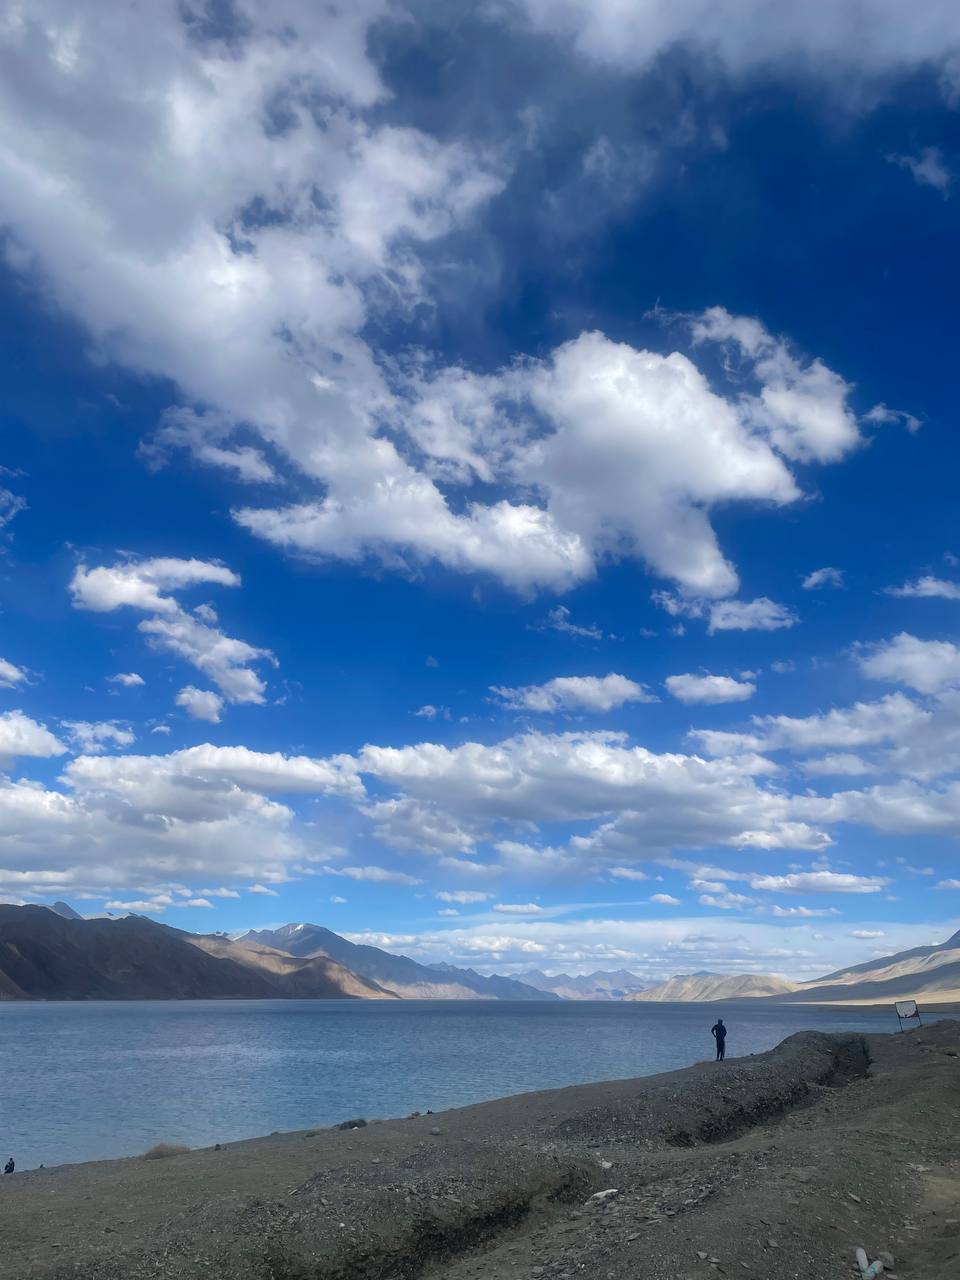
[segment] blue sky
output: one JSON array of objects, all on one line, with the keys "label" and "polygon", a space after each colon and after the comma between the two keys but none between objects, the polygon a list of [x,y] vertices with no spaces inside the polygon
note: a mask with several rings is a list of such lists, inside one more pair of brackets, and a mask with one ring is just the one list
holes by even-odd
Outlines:
[{"label": "blue sky", "polygon": [[213,931],[307,919],[417,955],[490,969],[630,967],[651,978],[689,969],[772,970],[800,978],[947,935],[960,925],[960,542],[955,525],[954,385],[960,24],[952,5],[934,5],[912,31],[892,2],[812,4],[790,17],[752,0],[711,5],[525,0],[462,8],[365,0],[340,13],[303,2],[162,4],[133,22],[133,5],[11,4],[0,28],[0,358],[2,362],[0,736],[0,895],[10,901],[68,900],[87,912],[141,910],[176,926]]}]

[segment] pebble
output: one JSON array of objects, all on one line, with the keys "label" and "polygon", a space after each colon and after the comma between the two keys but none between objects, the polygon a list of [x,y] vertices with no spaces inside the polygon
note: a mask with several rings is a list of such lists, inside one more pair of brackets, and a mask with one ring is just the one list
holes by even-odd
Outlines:
[{"label": "pebble", "polygon": [[441,1131],[439,1127],[435,1126],[431,1128],[430,1132],[432,1136],[441,1136]]}]

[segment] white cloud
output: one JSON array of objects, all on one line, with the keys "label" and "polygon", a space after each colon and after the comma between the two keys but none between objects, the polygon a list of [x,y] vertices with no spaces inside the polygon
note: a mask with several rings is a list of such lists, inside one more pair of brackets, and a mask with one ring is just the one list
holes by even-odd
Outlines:
[{"label": "white cloud", "polygon": [[835,462],[860,445],[861,439],[857,421],[846,401],[853,387],[817,359],[807,364],[798,359],[783,340],[775,338],[755,319],[731,315],[723,307],[713,307],[690,319],[694,342],[717,342],[735,350],[739,359],[748,363],[760,385],[759,395],[743,399],[748,418],[756,430],[764,433],[785,457],[799,461]]},{"label": "white cloud", "polygon": [[[826,748],[860,748],[877,744],[909,742],[930,732],[933,714],[899,692],[873,702],[858,702],[852,706],[806,717],[792,717],[783,715],[753,716],[751,732],[743,733],[709,730],[694,730],[691,735],[711,755],[723,756],[788,749],[801,751]],[[842,753],[819,760],[803,761],[801,767],[808,773],[857,773],[866,771],[858,757]]]},{"label": "white cloud", "polygon": [[670,894],[664,893],[658,893],[651,896],[650,902],[661,905],[673,906],[677,906],[681,905],[680,900]]},{"label": "white cloud", "polygon": [[938,882],[934,887],[935,889],[946,890],[953,890],[960,889],[960,879],[945,879]]},{"label": "white cloud", "polygon": [[642,881],[648,878],[647,874],[636,868],[620,866],[614,866],[609,869],[610,875],[618,879],[622,879],[632,881]]},{"label": "white cloud", "polygon": [[517,688],[491,687],[491,691],[499,697],[507,708],[527,711],[549,713],[567,710],[584,710],[607,712],[630,702],[654,702],[658,700],[645,687],[622,675],[613,673],[603,677],[590,676],[578,677],[557,677],[542,685]]},{"label": "white cloud", "polygon": [[224,887],[218,887],[216,888],[204,888],[200,890],[201,896],[208,898],[213,897],[227,899],[240,899],[240,894],[235,890]]},{"label": "white cloud", "polygon": [[774,904],[771,909],[771,914],[777,918],[797,918],[802,919],[833,916],[841,914],[836,908],[820,908],[816,909],[803,906],[792,906],[787,908]]},{"label": "white cloud", "polygon": [[356,881],[363,881],[377,883],[390,883],[404,885],[416,885],[422,882],[418,879],[406,873],[374,865],[366,866],[349,866],[337,869],[327,867],[327,871],[332,874],[341,875]]},{"label": "white cloud", "polygon": [[703,53],[738,77],[775,63],[779,72],[822,78],[844,91],[859,87],[863,78],[885,78],[929,63],[942,76],[944,95],[952,98],[956,82],[955,54],[960,38],[955,10],[949,3],[925,9],[923,22],[905,22],[902,7],[894,0],[811,0],[787,17],[761,0],[723,0],[704,6],[696,0],[656,0],[640,9],[617,0],[516,0],[506,11],[523,18],[535,29],[565,38],[585,57],[622,70],[648,69],[659,56],[680,45]]},{"label": "white cloud", "polygon": [[918,185],[928,186],[940,192],[946,197],[952,182],[952,175],[944,162],[942,153],[937,146],[927,146],[916,155],[902,154],[892,154],[887,157],[890,161],[909,171]]},{"label": "white cloud", "polygon": [[25,715],[21,710],[12,710],[0,714],[0,760],[21,756],[48,758],[64,754],[67,750],[66,746],[60,741],[42,724]]},{"label": "white cloud", "polygon": [[[355,559],[391,548],[416,560],[433,559],[458,570],[492,572],[514,587],[564,589],[592,575],[601,558],[630,556],[643,560],[657,575],[675,581],[686,593],[711,599],[736,591],[737,574],[721,553],[708,517],[712,505],[733,501],[793,502],[801,494],[780,452],[795,458],[835,461],[860,439],[845,406],[848,385],[817,361],[805,366],[771,338],[769,352],[750,365],[760,391],[753,397],[720,395],[685,354],[664,355],[612,342],[603,333],[583,333],[541,360],[525,362],[483,377],[461,369],[445,369],[415,379],[404,425],[434,469],[456,484],[495,480],[538,497],[543,506],[475,503],[455,517],[426,475],[405,473],[373,495],[326,498],[278,510],[241,510],[236,516],[247,528],[281,545],[308,553]],[[697,340],[720,339],[721,321],[763,327],[717,309],[692,322]]]},{"label": "white cloud", "polygon": [[807,775],[848,776],[855,776],[868,774],[874,771],[872,766],[859,756],[851,753],[836,753],[813,759],[804,760],[799,763],[801,768]]},{"label": "white cloud", "polygon": [[664,683],[670,694],[685,704],[713,704],[743,701],[753,696],[756,691],[756,685],[749,681],[739,681],[731,677],[707,674],[697,675],[687,673],[667,677]]},{"label": "white cloud", "polygon": [[335,905],[345,905],[348,901],[346,898],[339,895],[334,895],[330,897],[330,902]]},{"label": "white cloud", "polygon": [[182,688],[176,696],[175,701],[176,705],[184,708],[191,717],[213,723],[219,723],[224,701],[221,697],[212,691],[199,689],[191,685]]},{"label": "white cloud", "polygon": [[180,406],[169,409],[163,414],[160,425],[150,440],[144,443],[140,451],[154,465],[163,465],[178,449],[190,454],[196,462],[225,471],[234,479],[243,483],[277,483],[279,478],[275,470],[266,459],[262,451],[247,445],[228,444],[235,431],[235,423],[226,415],[213,412],[199,414],[191,408]]},{"label": "white cloud", "polygon": [[270,652],[224,634],[219,629],[208,626],[184,611],[172,616],[159,616],[143,620],[138,629],[146,635],[152,647],[173,653],[193,665],[216,684],[229,702],[261,704],[265,701],[265,683],[248,665],[260,659],[273,659]]},{"label": "white cloud", "polygon": [[930,575],[925,575],[911,582],[906,583],[899,587],[886,588],[887,594],[902,598],[939,598],[951,600],[960,600],[960,584]]},{"label": "white cloud", "polygon": [[795,614],[786,606],[777,603],[764,596],[750,601],[726,600],[712,605],[709,612],[709,630],[711,634],[722,630],[752,630],[771,631],[794,626],[798,620]]},{"label": "white cloud", "polygon": [[816,590],[826,587],[842,588],[845,584],[844,573],[839,569],[831,567],[824,567],[813,571],[804,578],[801,585],[804,590]]},{"label": "white cloud", "polygon": [[195,559],[188,560],[164,557],[142,561],[130,560],[113,565],[88,569],[82,564],[76,568],[70,586],[74,607],[103,613],[127,606],[147,612],[174,614],[179,612],[178,602],[168,592],[202,583],[213,583],[223,586],[239,586],[240,579],[224,565]]},{"label": "white cloud", "polygon": [[921,425],[921,420],[916,416],[906,411],[889,408],[885,403],[881,402],[872,407],[863,417],[863,421],[878,424],[902,424],[910,434],[916,433]]},{"label": "white cloud", "polygon": [[904,631],[887,642],[875,646],[860,657],[860,666],[865,675],[873,679],[906,685],[923,693],[934,693],[943,688],[960,682],[960,647],[946,641],[924,641]]},{"label": "white cloud", "polygon": [[724,910],[743,910],[755,903],[756,899],[724,889],[719,893],[704,893],[699,896],[699,901],[701,905]]},{"label": "white cloud", "polygon": [[550,629],[579,638],[601,640],[605,637],[603,631],[595,625],[584,626],[570,621],[571,615],[570,609],[565,606],[559,605],[549,611],[545,620],[541,625],[541,629]]},{"label": "white cloud", "polygon": [[543,909],[540,905],[533,903],[522,904],[502,903],[494,904],[493,911],[504,914],[523,916],[537,915],[542,913]]},{"label": "white cloud", "polygon": [[[296,475],[298,502],[234,509],[240,526],[295,553],[357,562],[371,556],[398,570],[433,561],[459,572],[492,574],[515,589],[566,589],[591,577],[608,557],[635,557],[691,595],[716,600],[737,590],[737,576],[710,524],[713,508],[737,502],[784,505],[801,496],[789,462],[836,461],[861,442],[844,379],[819,360],[804,360],[755,320],[714,308],[689,322],[696,340],[737,347],[741,367],[721,393],[687,355],[641,350],[586,332],[540,360],[518,361],[485,378],[460,368],[432,369],[428,359],[406,376],[369,344],[382,322],[430,301],[421,256],[429,243],[469,229],[479,210],[502,189],[511,146],[444,140],[388,119],[391,93],[368,51],[370,30],[392,11],[384,0],[322,10],[298,0],[244,6],[235,39],[212,40],[173,3],[155,9],[148,30],[130,23],[125,7],[102,5],[80,16],[60,0],[33,0],[2,31],[6,68],[0,101],[0,213],[16,251],[11,256],[58,308],[84,325],[98,357],[175,384],[180,403],[164,417],[147,451],[156,462],[178,449],[243,485]],[[680,18],[658,5],[656,20],[639,22],[619,4],[570,1],[549,14],[592,51],[608,46],[645,62],[693,31],[728,57],[769,45],[736,20],[684,4]],[[164,584],[110,580],[94,569],[87,608],[116,607],[117,596],[161,616]],[[182,654],[185,641],[168,635],[180,614],[166,606],[171,622],[151,632]],[[818,50],[825,44],[813,21],[790,24]],[[240,696],[220,685],[228,700],[259,701],[252,682]],[[837,33],[827,5],[822,27]],[[528,0],[544,21],[544,0]],[[763,11],[761,29],[777,27]]]},{"label": "white cloud", "polygon": [[214,909],[213,904],[204,897],[191,897],[179,904],[189,908],[203,908]]},{"label": "white cloud", "polygon": [[93,723],[82,721],[60,721],[73,744],[89,754],[97,754],[105,750],[107,746],[125,747],[131,745],[135,740],[135,734],[128,728],[114,721]]},{"label": "white cloud", "polygon": [[18,514],[27,508],[27,501],[21,496],[16,494],[5,488],[0,488],[0,530],[4,530]]},{"label": "white cloud", "polygon": [[887,878],[862,876],[848,873],[836,873],[825,869],[807,872],[755,876],[750,879],[750,887],[756,890],[792,893],[830,893],[863,894],[880,892],[889,882]]},{"label": "white cloud", "polygon": [[145,783],[153,790],[143,793],[149,802],[174,803],[170,814],[179,814],[181,800],[187,813],[193,806],[193,797],[201,798],[206,788],[214,791],[222,787],[235,791],[244,789],[261,794],[282,793],[363,795],[350,757],[315,758],[258,752],[241,746],[216,747],[206,744],[173,752],[165,756],[116,756],[92,759],[85,757],[72,761],[64,772],[68,782],[77,789],[102,789],[133,796]]},{"label": "white cloud", "polygon": [[0,687],[13,687],[25,681],[26,677],[26,672],[8,661],[4,659],[0,658]]},{"label": "white cloud", "polygon": [[107,682],[120,685],[124,687],[140,687],[146,685],[143,677],[133,671],[129,673],[118,673],[107,678]]},{"label": "white cloud", "polygon": [[126,901],[113,899],[105,902],[105,910],[142,914],[161,914],[168,906],[172,905],[172,900],[167,896],[162,896],[152,899],[142,899]]},{"label": "white cloud", "polygon": [[[137,625],[153,649],[174,654],[194,666],[218,686],[227,702],[263,704],[266,685],[250,664],[262,659],[274,661],[272,653],[225,634],[208,620],[216,621],[216,613],[206,605],[189,614],[168,591],[209,583],[225,586],[239,586],[240,578],[222,564],[191,559],[159,558],[150,560],[130,560],[89,570],[83,564],[76,569],[70,587],[75,607],[104,613],[127,606],[152,614]],[[187,707],[204,705],[189,694],[187,700],[178,704]],[[210,719],[213,706],[208,696],[202,718]],[[125,678],[121,683],[136,683]]]},{"label": "white cloud", "polygon": [[465,890],[457,890],[455,891],[439,891],[434,895],[438,900],[449,903],[457,903],[463,905],[475,903],[481,903],[487,901],[492,895],[484,892]]},{"label": "white cloud", "polygon": [[275,890],[261,884],[257,883],[247,887],[247,892],[254,895],[263,896],[278,896],[278,892]]},{"label": "white cloud", "polygon": [[623,735],[604,732],[548,734],[530,732],[489,746],[471,741],[455,748],[428,742],[400,748],[368,746],[357,756],[357,768],[399,791],[398,806],[416,805],[421,825],[426,819],[477,838],[505,823],[600,821],[590,833],[572,838],[571,854],[585,862],[607,859],[620,866],[639,849],[648,857],[675,847],[699,847],[713,844],[819,848],[829,841],[822,832],[792,818],[789,798],[757,782],[774,767],[756,755],[712,761],[676,753],[659,755],[644,748],[628,746]]},{"label": "white cloud", "polygon": [[[266,882],[287,879],[289,867],[310,858],[312,839],[309,828],[297,822],[294,810],[275,795],[330,795],[359,800],[364,792],[349,759],[320,760],[254,752],[242,747],[217,748],[207,745],[165,755],[125,756],[82,755],[68,763],[56,788],[30,780],[0,777],[0,837],[8,870],[0,870],[0,892],[9,885],[28,893],[100,892],[113,895],[122,887],[140,890],[144,882],[168,882],[171,876],[192,883]],[[27,749],[49,756],[66,750],[42,727],[20,715],[21,723],[0,716],[0,750]]]},{"label": "white cloud", "polygon": [[861,940],[869,940],[882,938],[886,936],[885,931],[881,930],[863,929],[852,930],[848,934],[849,937]]}]

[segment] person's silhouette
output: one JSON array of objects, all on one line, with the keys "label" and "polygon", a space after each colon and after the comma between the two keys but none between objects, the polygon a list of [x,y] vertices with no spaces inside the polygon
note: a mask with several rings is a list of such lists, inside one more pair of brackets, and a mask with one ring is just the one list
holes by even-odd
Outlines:
[{"label": "person's silhouette", "polygon": [[10,1157],[5,1165],[3,1170],[4,1174],[12,1174],[15,1169],[15,1165],[14,1161],[12,1157]]},{"label": "person's silhouette", "polygon": [[716,1041],[716,1061],[723,1061],[725,1057],[725,1041],[727,1030],[721,1018],[718,1018],[716,1024],[712,1027],[711,1031]]}]

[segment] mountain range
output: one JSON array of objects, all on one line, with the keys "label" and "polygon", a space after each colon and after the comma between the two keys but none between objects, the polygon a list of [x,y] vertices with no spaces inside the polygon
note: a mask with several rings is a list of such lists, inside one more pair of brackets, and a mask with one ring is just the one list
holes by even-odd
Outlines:
[{"label": "mountain range", "polygon": [[326,957],[299,958],[264,947],[242,947],[221,935],[193,935],[132,914],[118,919],[70,917],[44,906],[0,906],[0,999],[119,999],[246,998],[292,997],[396,999],[396,995]]},{"label": "mountain range", "polygon": [[797,985],[777,976],[744,974],[724,975],[703,972],[687,975],[677,975],[664,982],[640,991],[627,994],[624,998],[631,1001],[666,1002],[698,1002],[734,999],[773,997],[778,999],[797,990]]},{"label": "mountain range", "polygon": [[644,988],[644,980],[627,970],[609,971],[599,971],[586,975],[570,975],[566,974],[548,975],[535,968],[515,974],[518,979],[542,992],[550,992],[564,999],[573,1000],[619,1000],[632,997],[631,993],[638,992]]},{"label": "mountain range", "polygon": [[556,999],[560,997],[512,978],[482,975],[470,969],[462,969],[446,964],[425,965],[406,956],[393,954],[373,946],[354,943],[323,927],[311,924],[289,924],[275,930],[249,931],[236,940],[241,947],[264,946],[302,957],[327,956],[367,979],[383,985],[403,998],[531,1000]]},{"label": "mountain range", "polygon": [[244,933],[235,939],[223,934],[193,934],[138,916],[84,918],[65,903],[52,906],[0,906],[0,999],[335,998],[339,999],[596,1000],[711,1002],[748,999],[816,1003],[890,1003],[902,997],[960,1003],[960,931],[944,942],[874,959],[802,984],[775,975],[698,973],[676,976],[650,987],[629,970],[599,971],[588,975],[548,974],[533,968],[513,977],[489,975],[443,963],[427,964],[366,944],[357,943],[309,922]]}]

